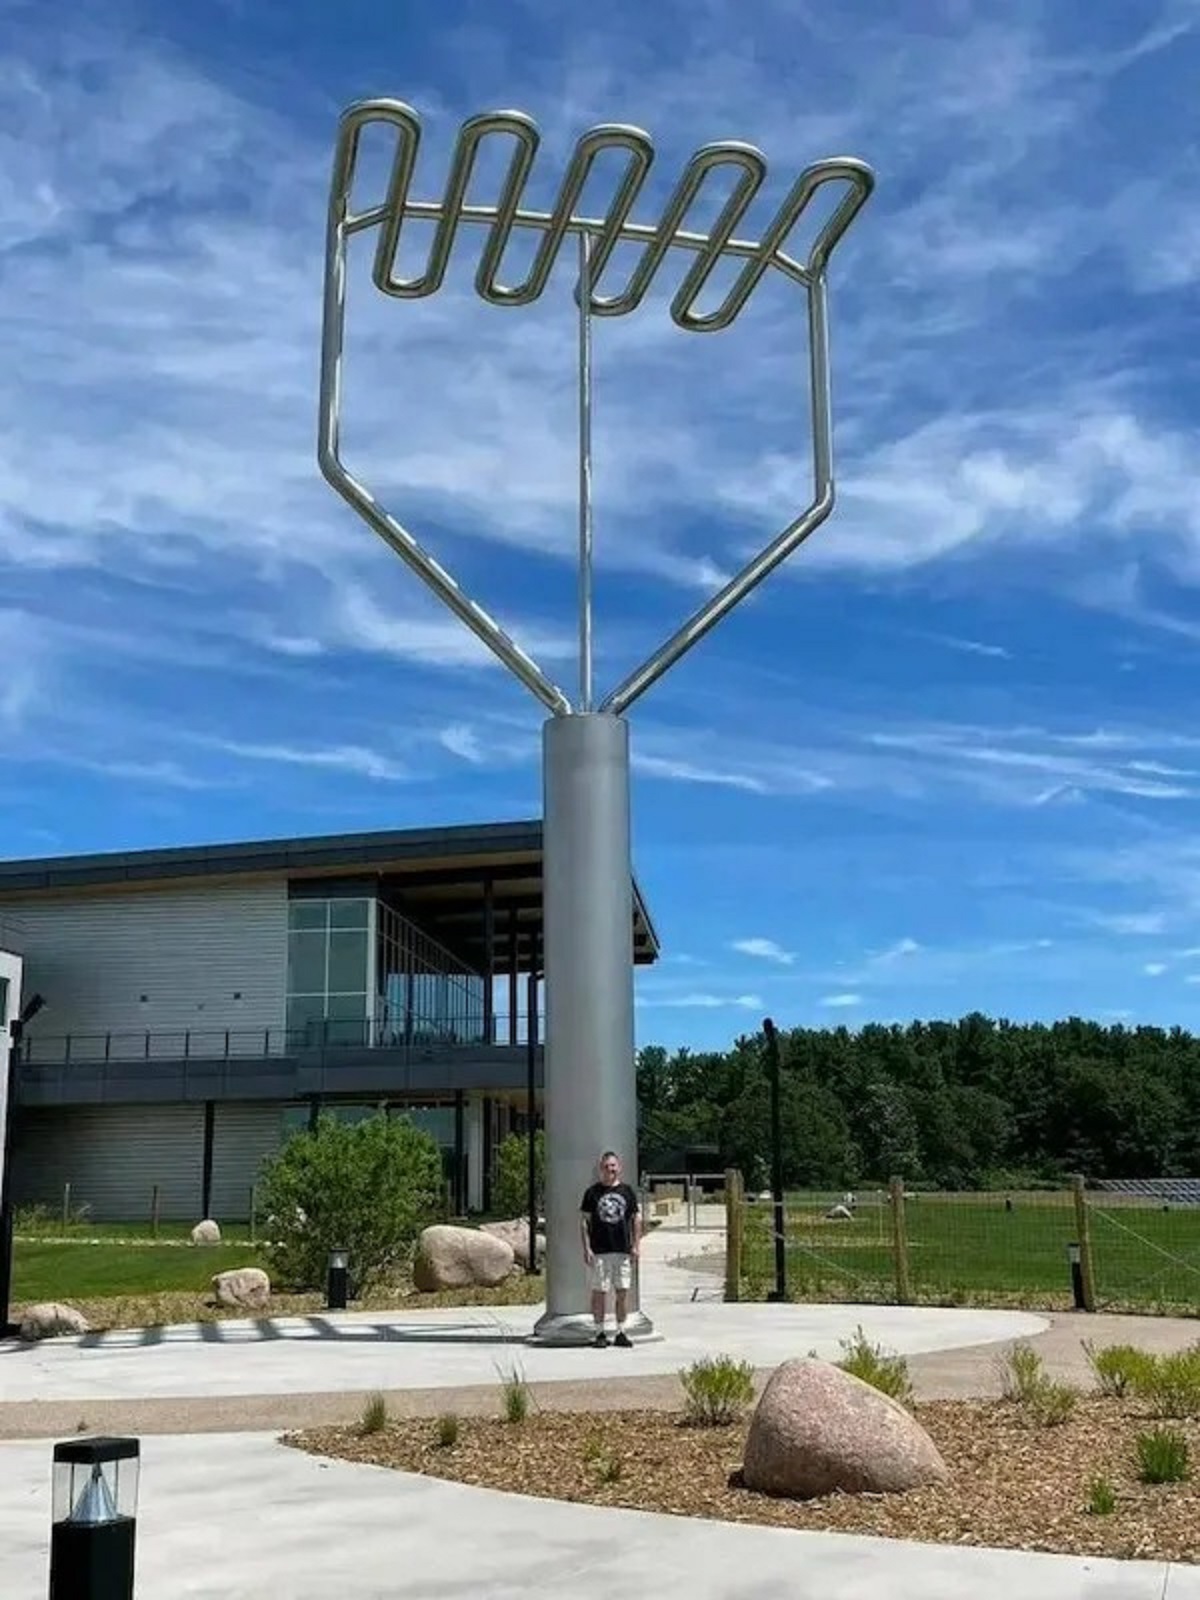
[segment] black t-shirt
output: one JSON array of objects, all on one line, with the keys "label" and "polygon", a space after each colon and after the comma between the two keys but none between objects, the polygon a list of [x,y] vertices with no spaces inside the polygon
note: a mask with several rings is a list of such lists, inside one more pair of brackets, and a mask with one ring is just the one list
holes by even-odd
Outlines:
[{"label": "black t-shirt", "polygon": [[639,1209],[638,1197],[634,1189],[625,1182],[610,1186],[597,1182],[588,1188],[583,1198],[581,1210],[588,1220],[588,1236],[591,1249],[596,1254],[630,1254],[632,1247],[632,1221]]}]

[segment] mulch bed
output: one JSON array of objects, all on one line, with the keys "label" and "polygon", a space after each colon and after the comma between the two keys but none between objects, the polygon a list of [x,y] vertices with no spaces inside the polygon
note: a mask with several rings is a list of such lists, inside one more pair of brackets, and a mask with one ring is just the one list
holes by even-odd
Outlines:
[{"label": "mulch bed", "polygon": [[[436,1423],[426,1420],[391,1422],[374,1434],[336,1427],[287,1435],[284,1442],[309,1452],[539,1497],[705,1518],[973,1546],[991,1546],[1083,1555],[1196,1562],[1200,1557],[1200,1487],[1190,1482],[1151,1488],[1137,1481],[1136,1434],[1156,1425],[1138,1404],[1086,1396],[1068,1422],[1054,1427],[1037,1427],[1016,1404],[1005,1402],[931,1402],[912,1407],[946,1459],[952,1477],[946,1485],[897,1496],[836,1496],[808,1502],[777,1500],[736,1487],[747,1424],[710,1430],[685,1427],[670,1413],[639,1411],[586,1414],[535,1411],[520,1425],[493,1418],[461,1418],[455,1444],[439,1446]],[[1116,1510],[1099,1517],[1087,1511],[1088,1485],[1095,1474],[1104,1474],[1116,1489]],[[1174,1422],[1189,1440],[1193,1460],[1200,1461],[1200,1422]]]}]

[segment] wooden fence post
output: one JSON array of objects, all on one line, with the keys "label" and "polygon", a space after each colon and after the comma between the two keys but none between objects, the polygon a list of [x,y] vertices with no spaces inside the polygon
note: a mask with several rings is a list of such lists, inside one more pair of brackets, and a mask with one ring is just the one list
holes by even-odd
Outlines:
[{"label": "wooden fence post", "polygon": [[1084,1309],[1091,1314],[1096,1308],[1094,1266],[1090,1226],[1090,1208],[1087,1200],[1085,1178],[1080,1174],[1073,1174],[1070,1179],[1080,1254]]},{"label": "wooden fence post", "polygon": [[726,1239],[725,1299],[728,1303],[740,1301],[740,1290],[744,1219],[744,1185],[739,1169],[726,1169],[725,1178]]},{"label": "wooden fence post", "polygon": [[903,1177],[892,1175],[889,1185],[889,1194],[892,1213],[892,1228],[896,1297],[897,1303],[903,1305],[912,1304],[912,1296],[905,1205],[905,1187]]}]

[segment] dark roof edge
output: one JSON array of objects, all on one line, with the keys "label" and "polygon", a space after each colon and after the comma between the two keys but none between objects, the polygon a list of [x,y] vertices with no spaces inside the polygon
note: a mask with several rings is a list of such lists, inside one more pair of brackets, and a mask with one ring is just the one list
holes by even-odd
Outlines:
[{"label": "dark roof edge", "polygon": [[134,881],[148,883],[186,877],[226,876],[252,872],[293,871],[313,867],[409,857],[416,860],[434,856],[465,856],[505,851],[516,853],[541,850],[542,828],[540,819],[250,841],[7,861],[0,860],[0,893],[8,891],[113,885]]}]

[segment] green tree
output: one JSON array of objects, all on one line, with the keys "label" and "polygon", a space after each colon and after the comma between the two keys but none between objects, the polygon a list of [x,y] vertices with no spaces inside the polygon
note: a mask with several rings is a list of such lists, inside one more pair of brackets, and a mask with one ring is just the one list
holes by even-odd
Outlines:
[{"label": "green tree", "polygon": [[[506,1218],[527,1218],[529,1206],[528,1185],[528,1165],[529,1143],[527,1134],[512,1133],[498,1145],[496,1156],[496,1174],[492,1192],[493,1208]],[[536,1204],[540,1214],[545,1208],[545,1131],[538,1129],[534,1136],[535,1186]]]},{"label": "green tree", "polygon": [[295,1133],[264,1166],[259,1183],[259,1202],[270,1226],[272,1243],[266,1248],[271,1269],[280,1282],[297,1291],[315,1291],[325,1284],[329,1252],[337,1247],[349,1251],[351,1277],[360,1298],[397,1271],[408,1258],[420,1231],[440,1214],[443,1196],[442,1160],[437,1142],[408,1119],[380,1113],[352,1125],[324,1115],[314,1130]]}]

